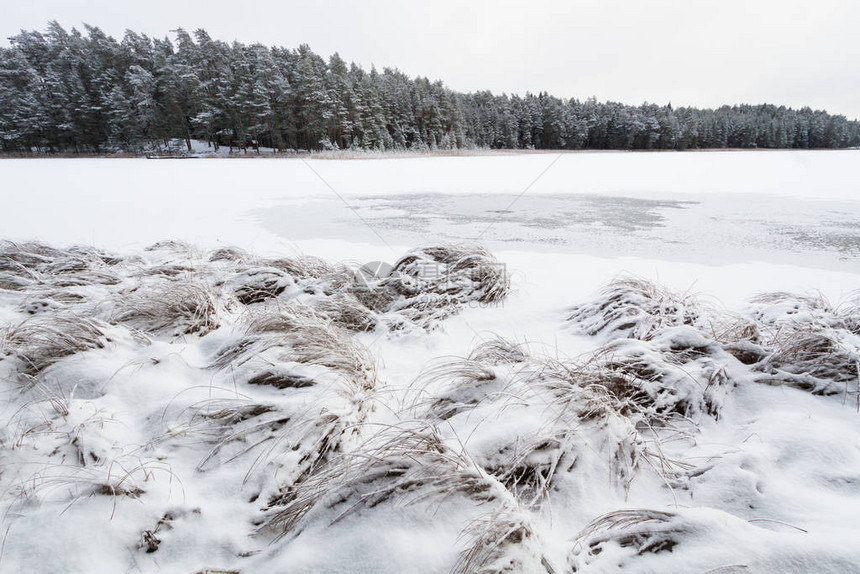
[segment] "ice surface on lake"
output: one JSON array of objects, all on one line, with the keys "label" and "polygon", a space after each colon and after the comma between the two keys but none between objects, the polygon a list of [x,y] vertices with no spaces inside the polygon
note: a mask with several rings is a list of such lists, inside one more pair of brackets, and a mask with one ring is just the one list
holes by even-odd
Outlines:
[{"label": "ice surface on lake", "polygon": [[[860,198],[859,151],[816,152],[773,151],[763,152],[507,154],[469,157],[429,157],[359,160],[248,159],[154,160],[137,159],[3,160],[0,164],[3,205],[0,221],[4,238],[41,238],[47,241],[92,243],[108,248],[146,245],[166,236],[208,244],[227,242],[258,249],[280,249],[287,243],[310,238],[345,239],[372,244],[431,239],[484,237],[500,248],[546,249],[614,256],[630,254],[706,261],[709,250],[716,252],[712,263],[775,257],[774,251],[791,250],[790,261],[807,250],[816,254],[800,261],[819,266],[822,260],[856,257]],[[361,217],[383,228],[378,235],[364,228]]]},{"label": "ice surface on lake", "polygon": [[334,238],[347,239],[371,227],[392,242],[411,244],[431,237],[444,241],[481,241],[495,249],[510,248],[592,254],[600,256],[628,255],[711,264],[756,260],[846,269],[855,268],[860,254],[860,203],[840,202],[814,202],[757,195],[702,195],[693,200],[687,195],[663,196],[659,199],[621,195],[526,195],[520,198],[497,194],[400,194],[352,198],[348,206],[336,198],[297,205],[273,206],[254,213],[265,227],[273,233],[294,239]]}]

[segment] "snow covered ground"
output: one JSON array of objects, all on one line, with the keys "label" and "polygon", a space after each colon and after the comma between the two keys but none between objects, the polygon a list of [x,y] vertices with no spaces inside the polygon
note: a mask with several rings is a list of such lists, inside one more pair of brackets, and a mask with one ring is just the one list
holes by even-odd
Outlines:
[{"label": "snow covered ground", "polygon": [[[858,424],[858,305],[850,300],[860,286],[860,151],[775,152],[513,154],[385,159],[0,160],[0,239],[43,242],[62,249],[78,243],[100,250],[48,252],[1,269],[0,310],[3,435],[0,473],[3,519],[0,571],[87,572],[287,572],[610,571],[621,565],[633,572],[851,572],[860,565],[860,428]],[[296,302],[314,311],[296,332],[300,339],[334,317],[326,302],[343,294],[338,268],[294,267],[306,255],[357,266],[374,260],[394,264],[413,248],[449,242],[483,243],[503,265],[511,289],[501,301],[460,290],[440,308],[449,309],[425,325],[420,297],[373,309],[374,329],[343,335],[341,359],[299,360],[292,338],[267,347],[260,317],[294,313]],[[667,287],[648,296],[624,290],[636,327],[592,329],[611,308],[599,290],[620,276],[634,276]],[[94,320],[83,350],[39,365],[28,341],[42,340],[41,353],[58,335],[30,329],[60,325],[69,314]],[[646,384],[639,393],[614,387],[608,399],[581,381],[621,369],[624,379]],[[789,356],[785,333],[814,336],[830,345],[826,353]],[[141,310],[169,307],[171,289],[195,304],[175,312],[176,325],[163,325]],[[746,364],[737,345],[759,347],[768,359]],[[776,291],[812,296],[759,300],[751,297]],[[472,355],[474,348],[500,337],[509,342]],[[187,242],[145,251],[161,239]],[[737,326],[750,324],[759,335],[740,335]]]}]

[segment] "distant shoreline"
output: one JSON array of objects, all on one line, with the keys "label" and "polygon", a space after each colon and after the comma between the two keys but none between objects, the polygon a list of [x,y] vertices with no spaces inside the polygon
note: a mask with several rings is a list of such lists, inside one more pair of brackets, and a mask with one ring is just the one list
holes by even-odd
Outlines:
[{"label": "distant shoreline", "polygon": [[818,148],[806,149],[784,148],[704,148],[683,150],[671,149],[632,150],[592,149],[577,150],[481,149],[418,151],[401,150],[395,151],[356,151],[346,150],[303,152],[241,151],[224,154],[207,153],[187,154],[138,154],[123,152],[110,154],[57,152],[58,153],[34,152],[0,152],[0,160],[7,159],[296,159],[345,160],[363,160],[434,157],[471,157],[505,155],[604,154],[619,153],[654,154],[740,152],[837,152],[856,151],[860,148]]}]

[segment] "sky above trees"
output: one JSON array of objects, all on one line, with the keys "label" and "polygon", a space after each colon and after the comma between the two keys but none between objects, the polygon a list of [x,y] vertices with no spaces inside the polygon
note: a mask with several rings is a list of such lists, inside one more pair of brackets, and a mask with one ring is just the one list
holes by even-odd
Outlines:
[{"label": "sky above trees", "polygon": [[122,2],[115,0],[39,0],[29,3],[3,1],[3,17],[0,21],[0,45],[8,45],[8,38],[23,29],[44,29],[46,22],[55,19],[67,27],[91,24],[120,39],[126,27],[159,38],[180,26],[190,30],[204,28],[216,39],[292,47],[306,42],[324,56],[335,52],[366,67],[396,67],[409,75],[441,79],[454,90],[517,93],[548,91],[558,96],[618,101],[637,105],[644,102],[705,107],[736,103],[771,103],[818,108],[860,119],[860,67],[860,44],[855,36],[860,22],[860,4],[854,0],[682,0],[502,0],[407,2],[393,0],[339,1],[260,0],[246,5],[220,0]]}]

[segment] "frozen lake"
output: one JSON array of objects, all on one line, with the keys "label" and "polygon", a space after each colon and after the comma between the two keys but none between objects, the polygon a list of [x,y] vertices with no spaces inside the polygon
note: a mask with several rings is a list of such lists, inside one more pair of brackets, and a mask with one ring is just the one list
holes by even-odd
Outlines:
[{"label": "frozen lake", "polygon": [[494,249],[518,249],[589,254],[605,257],[624,255],[710,264],[734,263],[753,260],[839,269],[857,269],[860,255],[860,203],[839,201],[824,202],[754,194],[704,194],[691,199],[689,195],[649,194],[570,194],[513,196],[498,194],[430,194],[398,194],[353,198],[346,204],[338,199],[322,199],[299,204],[287,202],[252,212],[269,232],[294,240],[329,238],[345,239],[366,236],[372,242],[376,234],[394,244],[416,244],[428,241],[482,242]]},{"label": "frozen lake", "polygon": [[[55,243],[89,243],[112,249],[141,247],[167,237],[209,246],[229,243],[256,250],[304,249],[310,242],[335,240],[358,248],[403,247],[438,241],[481,241],[494,250],[540,251],[612,257],[628,256],[713,265],[758,261],[852,272],[860,268],[860,151],[772,152],[513,154],[468,157],[427,157],[357,160],[262,160],[218,159],[155,161],[142,159],[4,160],[0,163],[4,205],[2,237],[16,239],[38,238]],[[360,256],[345,246],[344,258]]]}]

